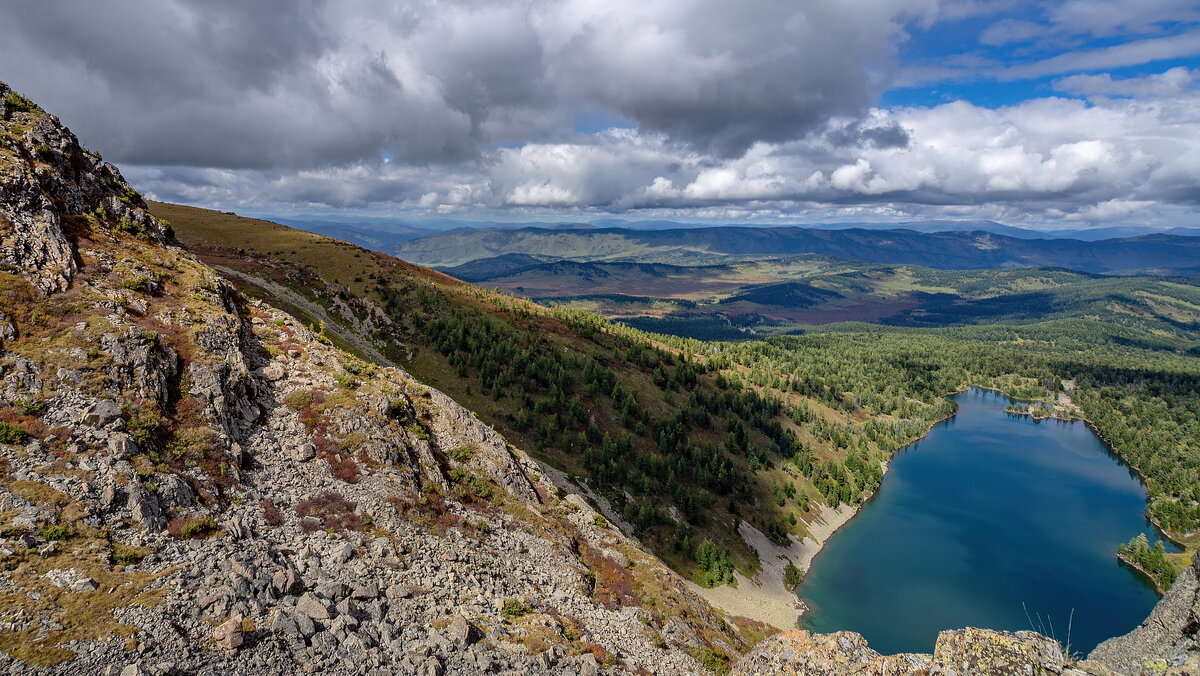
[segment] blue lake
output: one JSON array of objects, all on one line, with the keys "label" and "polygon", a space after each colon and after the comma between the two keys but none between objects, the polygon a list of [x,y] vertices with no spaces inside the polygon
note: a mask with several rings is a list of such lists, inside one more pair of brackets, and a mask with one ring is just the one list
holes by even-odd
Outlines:
[{"label": "blue lake", "polygon": [[1071,651],[1085,654],[1102,640],[1127,632],[1144,620],[1158,598],[1149,584],[1114,558],[1117,545],[1143,532],[1153,541],[1161,536],[1144,517],[1146,490],[1139,480],[1085,424],[1006,415],[1009,398],[976,388],[958,395],[958,415],[934,427],[927,437],[896,454],[878,494],[825,545],[797,592],[811,608],[804,627],[818,632],[859,631],[880,653],[931,652],[939,630],[971,626],[1010,630],[1036,629],[1067,643],[1069,625]]}]

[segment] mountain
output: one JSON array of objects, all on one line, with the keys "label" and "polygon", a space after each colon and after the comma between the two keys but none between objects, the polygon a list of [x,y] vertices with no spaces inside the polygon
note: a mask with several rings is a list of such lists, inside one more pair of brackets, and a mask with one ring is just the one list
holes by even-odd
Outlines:
[{"label": "mountain", "polygon": [[476,282],[511,275],[542,266],[546,261],[545,257],[538,257],[521,254],[508,254],[500,256],[471,261],[462,265],[439,269],[452,277],[471,282]]},{"label": "mountain", "polygon": [[907,230],[926,233],[949,232],[986,232],[1020,238],[1037,238],[1045,235],[1039,231],[1011,226],[987,220],[929,220],[888,223],[838,223],[818,224],[810,226],[816,229],[831,230],[857,229],[876,230]]},{"label": "mountain", "polygon": [[349,673],[634,672],[708,673],[703,664],[726,664],[768,629],[748,620],[729,621],[577,494],[566,493],[536,462],[450,398],[390,364],[361,360],[288,313],[240,294],[223,276],[180,248],[168,224],[153,216],[114,166],[89,153],[55,118],[0,84],[0,285],[4,293],[0,326],[0,668],[9,673],[88,674]]},{"label": "mountain", "polygon": [[[760,670],[737,657],[773,631],[768,625],[714,610],[704,596],[758,600],[754,573],[784,596],[781,554],[817,541],[804,518],[836,523],[876,490],[889,454],[953,411],[938,396],[963,378],[1046,397],[1050,372],[1076,376],[1079,404],[1149,482],[1158,520],[1173,530],[1192,528],[1190,458],[1171,456],[1170,476],[1159,472],[1166,436],[1192,427],[1158,423],[1182,412],[1171,398],[1119,419],[1109,413],[1173,378],[1156,396],[1184,398],[1194,382],[1174,357],[1143,356],[1127,344],[1119,355],[1089,354],[1083,379],[1067,332],[1060,333],[1055,353],[1028,352],[1038,332],[1007,332],[1026,352],[931,336],[800,337],[743,351],[641,334],[582,313],[549,310],[325,237],[234,215],[144,201],[114,167],[85,150],[58,120],[0,84],[0,284],[4,291],[0,337],[0,667],[9,673],[95,674],[502,673],[700,673]],[[1052,654],[1057,643],[1031,633],[954,632],[932,661],[970,673],[1126,673],[1161,660],[1165,673],[1194,642],[1195,625],[1184,606],[1196,576],[1184,571],[1155,616],[1149,635],[1134,633],[1095,669]],[[850,635],[817,639],[855,654],[809,652],[808,667],[836,671],[869,653]],[[728,593],[686,583],[629,534],[638,534],[677,566]],[[804,646],[789,635],[753,654],[786,659]],[[432,375],[471,400],[481,418],[429,383]],[[901,656],[883,668],[907,664],[921,674],[920,656]],[[528,439],[546,463],[520,450]],[[968,357],[983,355],[990,379]]]},{"label": "mountain", "polygon": [[1160,234],[1092,242],[1065,239],[1029,240],[976,231],[921,233],[903,230],[825,230],[792,227],[770,228],[720,227],[640,231],[625,229],[600,229],[585,231],[557,231],[541,228],[481,231],[438,235],[401,243],[389,252],[418,264],[453,267],[479,259],[509,254],[548,256],[580,261],[654,262],[676,264],[715,264],[740,259],[813,254],[868,262],[913,264],[942,269],[995,269],[1019,267],[1063,267],[1087,272],[1111,274],[1168,274],[1189,272],[1200,254],[1200,239]]}]

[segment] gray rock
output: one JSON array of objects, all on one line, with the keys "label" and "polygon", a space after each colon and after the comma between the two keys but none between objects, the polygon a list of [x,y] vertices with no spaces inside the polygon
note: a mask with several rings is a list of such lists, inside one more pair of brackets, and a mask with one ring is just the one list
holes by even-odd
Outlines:
[{"label": "gray rock", "polygon": [[1126,635],[1110,639],[1097,646],[1088,656],[1087,664],[1100,665],[1121,676],[1141,676],[1143,665],[1156,662],[1167,666],[1178,656],[1200,652],[1200,555],[1197,555],[1190,566],[1180,573],[1171,587],[1140,626]]},{"label": "gray rock", "polygon": [[129,459],[139,452],[137,445],[130,439],[129,435],[122,433],[118,433],[109,437],[107,445],[110,453],[114,459],[123,460]]},{"label": "gray rock", "polygon": [[328,620],[332,617],[330,608],[328,602],[311,593],[306,593],[301,596],[297,602],[296,611],[312,619],[321,621]]},{"label": "gray rock", "polygon": [[445,631],[445,637],[454,649],[462,649],[474,643],[480,636],[479,630],[470,622],[460,615],[455,615]]},{"label": "gray rock", "polygon": [[115,401],[105,399],[97,402],[86,412],[81,421],[84,424],[96,427],[104,427],[113,422],[121,418],[121,410]]},{"label": "gray rock", "polygon": [[84,592],[95,591],[97,588],[97,583],[89,577],[74,569],[53,569],[46,572],[44,576],[52,585],[68,589],[77,592]]},{"label": "gray rock", "polygon": [[305,440],[291,446],[290,451],[291,458],[297,462],[305,462],[313,459],[316,455],[315,448],[311,442]]},{"label": "gray rock", "polygon": [[272,577],[271,584],[272,588],[281,596],[291,596],[299,594],[304,591],[304,584],[298,573],[293,569],[290,568],[282,570],[276,571]]},{"label": "gray rock", "polygon": [[357,587],[351,592],[351,598],[358,600],[373,600],[379,597],[379,590],[377,585],[373,582],[369,582],[365,584]]},{"label": "gray rock", "polygon": [[236,616],[215,627],[213,634],[214,640],[219,647],[226,650],[233,651],[241,647],[244,643],[244,637],[242,625],[242,618]]}]

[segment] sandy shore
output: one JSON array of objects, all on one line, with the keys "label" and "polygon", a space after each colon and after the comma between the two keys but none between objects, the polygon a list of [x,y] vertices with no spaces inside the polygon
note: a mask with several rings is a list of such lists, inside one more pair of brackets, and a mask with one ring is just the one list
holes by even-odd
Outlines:
[{"label": "sandy shore", "polygon": [[790,546],[782,547],[773,543],[762,533],[744,521],[739,528],[739,535],[757,551],[762,567],[754,581],[736,573],[737,587],[725,586],[709,589],[701,587],[689,581],[688,585],[713,605],[731,615],[742,616],[766,623],[783,630],[795,629],[804,607],[797,597],[783,586],[784,571],[789,560],[800,569],[807,571],[813,559],[831,535],[857,512],[857,507],[846,505],[834,510],[821,505],[819,512],[808,525],[810,536],[801,541],[793,540]]}]

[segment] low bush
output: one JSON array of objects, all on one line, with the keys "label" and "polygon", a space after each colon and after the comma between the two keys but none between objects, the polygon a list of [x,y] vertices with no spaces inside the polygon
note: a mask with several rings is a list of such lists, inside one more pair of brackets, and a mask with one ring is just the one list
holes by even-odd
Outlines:
[{"label": "low bush", "polygon": [[46,526],[41,532],[43,538],[50,541],[61,541],[69,539],[75,535],[74,530],[68,525],[62,524]]},{"label": "low bush", "polygon": [[202,536],[210,534],[214,532],[218,529],[218,525],[213,518],[206,516],[202,516],[186,520],[179,518],[172,520],[168,525],[168,531],[171,535],[183,539],[188,539]]},{"label": "low bush", "polygon": [[24,429],[15,425],[5,422],[0,422],[0,443],[13,444],[19,444],[25,442],[29,435]]},{"label": "low bush", "polygon": [[506,618],[510,619],[522,616],[533,610],[521,600],[514,598],[510,598],[505,600],[501,610],[501,615]]},{"label": "low bush", "polygon": [[263,510],[263,518],[265,523],[270,526],[278,526],[282,524],[284,519],[282,513],[272,500],[263,498],[260,502],[260,505]]},{"label": "low bush", "polygon": [[366,525],[365,519],[355,511],[357,506],[336,492],[328,491],[299,501],[293,510],[300,520],[302,530],[309,533],[316,530],[335,531],[353,531],[362,530]]}]

